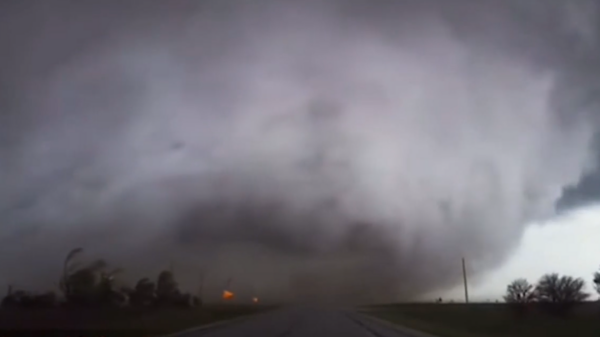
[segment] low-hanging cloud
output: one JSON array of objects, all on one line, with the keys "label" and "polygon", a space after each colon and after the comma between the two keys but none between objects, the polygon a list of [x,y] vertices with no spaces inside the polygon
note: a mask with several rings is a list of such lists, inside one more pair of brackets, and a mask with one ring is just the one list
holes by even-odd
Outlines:
[{"label": "low-hanging cloud", "polygon": [[499,266],[517,245],[528,221],[551,215],[563,189],[594,168],[591,143],[597,126],[593,93],[597,88],[599,8],[593,1],[452,1],[338,1],[251,1],[57,1],[4,1],[0,16],[0,113],[0,265],[4,281],[40,287],[54,286],[64,253],[77,245],[126,269],[132,278],[156,272],[175,260],[177,277],[189,288],[197,286],[199,269],[207,273],[207,291],[214,294],[230,276],[239,293],[275,300],[379,301],[414,298],[431,291],[447,289],[460,281],[460,258],[467,257],[471,271],[479,274]]}]

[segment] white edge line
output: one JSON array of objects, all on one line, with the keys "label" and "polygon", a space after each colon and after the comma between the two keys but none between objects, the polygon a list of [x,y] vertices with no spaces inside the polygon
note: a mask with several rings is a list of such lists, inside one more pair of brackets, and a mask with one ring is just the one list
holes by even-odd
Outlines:
[{"label": "white edge line", "polygon": [[249,315],[245,315],[231,319],[221,320],[211,323],[203,325],[172,333],[166,335],[162,335],[159,337],[175,337],[182,334],[204,330],[218,326],[223,325],[230,323],[234,323],[236,321],[240,321],[248,318],[253,315],[251,314],[247,314]]},{"label": "white edge line", "polygon": [[392,322],[375,317],[366,313],[363,313],[357,310],[356,313],[364,317],[373,321],[389,327],[395,330],[404,334],[408,334],[412,335],[416,337],[439,337],[434,335],[424,332],[420,330],[409,328],[405,326],[393,323]]}]

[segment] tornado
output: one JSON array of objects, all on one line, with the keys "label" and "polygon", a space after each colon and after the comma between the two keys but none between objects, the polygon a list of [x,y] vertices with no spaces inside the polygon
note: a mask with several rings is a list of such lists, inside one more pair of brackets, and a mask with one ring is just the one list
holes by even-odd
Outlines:
[{"label": "tornado", "polygon": [[6,0],[0,7],[0,281],[34,289],[55,288],[66,252],[75,247],[125,270],[121,277],[133,282],[144,276],[154,276],[172,262],[174,275],[182,288],[196,290],[202,272],[205,296],[219,301],[225,279],[236,279],[229,290],[240,298],[295,302],[366,303],[415,300],[430,292],[447,290],[462,282],[461,259],[466,258],[474,278],[501,266],[518,246],[528,223],[555,216],[557,203],[575,207],[567,200],[588,176],[596,174],[600,61],[600,6],[593,0],[329,1],[133,0],[65,1]]}]

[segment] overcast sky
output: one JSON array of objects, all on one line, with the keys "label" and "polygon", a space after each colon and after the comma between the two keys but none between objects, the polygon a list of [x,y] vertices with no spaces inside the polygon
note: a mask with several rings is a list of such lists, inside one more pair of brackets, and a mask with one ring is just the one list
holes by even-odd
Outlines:
[{"label": "overcast sky", "polygon": [[177,278],[185,289],[196,289],[201,269],[211,273],[205,289],[216,297],[225,281],[233,276],[235,292],[275,300],[319,300],[341,302],[410,300],[431,292],[440,293],[461,285],[460,259],[467,256],[475,295],[496,296],[514,277],[538,278],[543,271],[571,272],[589,281],[599,254],[580,254],[597,231],[592,210],[568,216],[570,210],[600,199],[599,138],[600,124],[600,4],[594,0],[421,0],[387,1],[347,0],[306,1],[152,0],[4,0],[0,6],[0,281],[34,289],[55,288],[64,255],[73,247],[84,247],[88,259],[101,257],[126,270],[123,281],[132,282],[177,262]]}]

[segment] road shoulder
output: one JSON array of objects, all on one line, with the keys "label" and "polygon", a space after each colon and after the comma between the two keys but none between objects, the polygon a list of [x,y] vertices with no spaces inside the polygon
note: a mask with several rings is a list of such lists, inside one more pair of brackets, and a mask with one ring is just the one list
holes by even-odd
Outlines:
[{"label": "road shoulder", "polygon": [[250,314],[230,319],[226,319],[211,323],[199,326],[194,327],[160,336],[161,337],[177,337],[192,333],[208,330],[210,330],[236,323],[246,320],[254,316],[254,314]]},{"label": "road shoulder", "polygon": [[404,335],[412,337],[440,337],[435,335],[422,331],[410,328],[405,326],[399,325],[383,319],[376,317],[372,315],[368,312],[359,311],[355,311],[358,315],[366,320],[380,324]]}]

